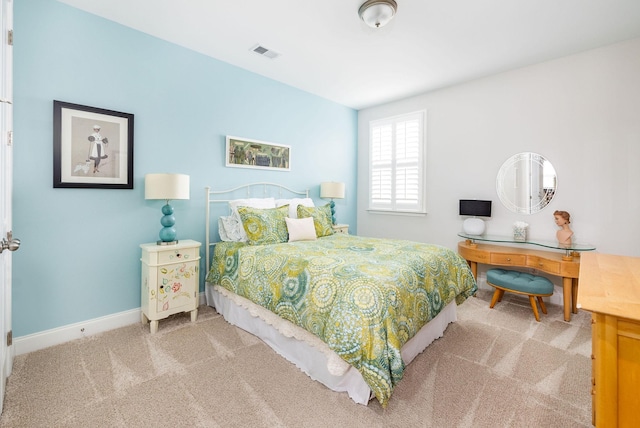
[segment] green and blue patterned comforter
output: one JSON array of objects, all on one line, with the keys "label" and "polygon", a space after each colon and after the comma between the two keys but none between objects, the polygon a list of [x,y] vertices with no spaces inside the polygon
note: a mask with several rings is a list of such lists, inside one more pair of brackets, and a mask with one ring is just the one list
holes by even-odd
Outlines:
[{"label": "green and blue patterned comforter", "polygon": [[248,299],[316,335],[341,357],[359,371],[381,404],[385,407],[395,385],[401,380],[405,366],[400,351],[402,346],[454,299],[459,304],[477,291],[476,283],[466,261],[452,250],[439,246],[400,240],[378,239],[341,234],[336,234],[315,240],[256,246],[239,243],[222,242],[216,244],[211,269],[206,279]]}]

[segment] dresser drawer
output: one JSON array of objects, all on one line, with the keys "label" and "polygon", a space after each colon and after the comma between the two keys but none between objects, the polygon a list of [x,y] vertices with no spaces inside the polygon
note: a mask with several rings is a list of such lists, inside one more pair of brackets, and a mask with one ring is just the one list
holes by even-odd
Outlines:
[{"label": "dresser drawer", "polygon": [[492,253],[490,257],[490,263],[496,265],[508,265],[523,266],[526,260],[526,256],[521,254],[508,254]]},{"label": "dresser drawer", "polygon": [[527,256],[527,266],[536,269],[549,273],[556,274],[560,273],[561,262],[541,258],[536,256]]}]

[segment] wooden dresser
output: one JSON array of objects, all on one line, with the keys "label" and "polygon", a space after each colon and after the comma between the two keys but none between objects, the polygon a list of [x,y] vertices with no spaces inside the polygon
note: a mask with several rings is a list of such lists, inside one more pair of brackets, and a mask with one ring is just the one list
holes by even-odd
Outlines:
[{"label": "wooden dresser", "polygon": [[580,267],[580,287],[578,293],[578,303],[582,309],[592,312],[592,367],[593,423],[598,427],[637,427],[640,421],[640,257],[630,257],[593,253],[584,253]]}]

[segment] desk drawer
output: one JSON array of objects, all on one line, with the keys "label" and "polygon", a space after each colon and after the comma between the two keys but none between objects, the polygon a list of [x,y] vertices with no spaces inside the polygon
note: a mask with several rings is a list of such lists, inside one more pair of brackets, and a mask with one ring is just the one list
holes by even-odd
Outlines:
[{"label": "desk drawer", "polygon": [[549,273],[554,274],[560,274],[560,269],[561,264],[559,261],[555,261],[541,258],[536,256],[527,256],[527,266],[536,269]]},{"label": "desk drawer", "polygon": [[525,266],[526,256],[521,254],[511,254],[491,253],[490,260],[491,264],[496,265],[504,265]]},{"label": "desk drawer", "polygon": [[481,263],[489,263],[490,258],[488,252],[464,246],[459,246],[459,253],[466,259],[470,261]]}]

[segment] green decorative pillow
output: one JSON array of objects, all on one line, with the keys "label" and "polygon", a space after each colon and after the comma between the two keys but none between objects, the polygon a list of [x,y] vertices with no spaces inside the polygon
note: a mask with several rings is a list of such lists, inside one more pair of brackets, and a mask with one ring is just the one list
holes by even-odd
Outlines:
[{"label": "green decorative pillow", "polygon": [[288,214],[289,205],[285,205],[281,207],[269,209],[263,209],[247,207],[238,207],[239,214],[250,245],[258,245],[280,243],[288,241],[288,233],[285,218]]},{"label": "green decorative pillow", "polygon": [[298,218],[313,217],[314,225],[317,237],[329,236],[333,234],[331,209],[329,204],[318,207],[306,207],[298,204],[297,211]]}]

